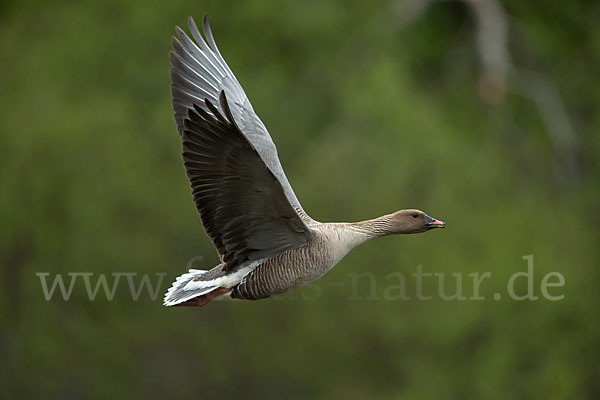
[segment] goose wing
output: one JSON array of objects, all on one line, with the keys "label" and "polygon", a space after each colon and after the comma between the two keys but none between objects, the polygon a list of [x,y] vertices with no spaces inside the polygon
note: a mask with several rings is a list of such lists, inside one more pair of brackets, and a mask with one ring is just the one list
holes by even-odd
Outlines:
[{"label": "goose wing", "polygon": [[173,50],[170,55],[171,63],[171,82],[172,102],[176,122],[180,135],[184,130],[184,122],[188,116],[188,112],[196,106],[211,114],[204,101],[207,98],[218,110],[219,106],[218,98],[221,91],[225,91],[233,120],[241,132],[252,145],[268,168],[278,180],[289,202],[304,220],[310,221],[299,202],[286,177],[278,157],[276,147],[264,125],[253,109],[244,91],[234,75],[222,57],[214,41],[207,15],[203,20],[204,39],[192,18],[189,18],[188,23],[193,40],[180,28],[176,28],[178,38],[174,37],[172,42]]},{"label": "goose wing", "polygon": [[217,249],[226,270],[230,270],[248,260],[255,260],[276,255],[283,251],[305,245],[313,238],[313,234],[296,212],[286,195],[280,182],[263,161],[257,150],[238,127],[228,104],[226,94],[222,90],[219,100],[219,109],[208,99],[188,110],[187,118],[183,120],[182,141],[184,166],[191,185],[195,203],[205,229]]}]

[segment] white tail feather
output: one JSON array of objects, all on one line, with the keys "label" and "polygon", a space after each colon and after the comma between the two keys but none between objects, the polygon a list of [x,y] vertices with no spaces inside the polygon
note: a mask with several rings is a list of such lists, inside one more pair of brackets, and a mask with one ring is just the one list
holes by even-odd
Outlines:
[{"label": "white tail feather", "polygon": [[167,306],[171,306],[182,303],[194,298],[210,292],[218,287],[213,280],[207,281],[195,281],[193,280],[200,277],[208,271],[202,270],[190,269],[189,272],[178,277],[166,293],[164,298],[163,305]]},{"label": "white tail feather", "polygon": [[[179,304],[208,293],[218,288],[232,288],[240,283],[245,276],[251,271],[267,259],[259,259],[242,264],[238,269],[231,273],[223,271],[223,263],[208,271],[204,270],[191,269],[186,273],[178,277],[165,295],[163,303],[166,306],[171,306]],[[203,276],[205,274],[209,275]]]}]

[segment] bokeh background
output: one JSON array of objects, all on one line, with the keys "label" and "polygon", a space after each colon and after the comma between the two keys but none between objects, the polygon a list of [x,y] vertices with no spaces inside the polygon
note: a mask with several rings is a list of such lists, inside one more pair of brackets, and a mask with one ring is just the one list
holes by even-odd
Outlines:
[{"label": "bokeh background", "polygon": [[[493,399],[590,399],[600,397],[599,294],[600,156],[600,8],[597,2],[453,1],[165,1],[0,2],[0,277],[0,397],[58,399],[152,398]],[[199,20],[208,11],[217,43],[274,138],[289,179],[308,213],[320,221],[350,221],[370,218],[402,208],[418,207],[447,222],[447,230],[406,237],[386,237],[358,247],[318,283],[284,297],[254,302],[216,302],[204,308],[164,308],[161,295],[194,256],[196,267],[211,267],[219,261],[196,215],[180,158],[180,145],[170,106],[168,53],[175,25],[185,26],[188,14]],[[480,287],[485,301],[444,301],[437,295],[437,284],[426,279],[425,293],[434,295],[432,301],[372,299],[383,293],[390,273],[412,274],[420,264],[425,272],[462,273],[464,294],[472,295],[468,273],[493,273]],[[149,275],[155,287],[158,273],[166,273],[154,302],[145,290],[135,302],[123,278],[111,302],[101,293],[91,302],[80,279],[67,302],[57,293],[46,302],[37,273],[60,274],[91,271],[93,285],[100,274],[127,272]],[[534,291],[539,297],[541,279],[551,271],[565,276],[565,287],[550,290],[564,300],[513,301],[505,296],[508,277],[527,268],[522,256],[534,254]],[[353,285],[352,273],[372,272],[376,289],[368,279]],[[518,280],[517,292],[526,291],[526,280]],[[505,295],[499,302],[492,299],[496,291]],[[406,293],[415,294],[409,279]]]}]

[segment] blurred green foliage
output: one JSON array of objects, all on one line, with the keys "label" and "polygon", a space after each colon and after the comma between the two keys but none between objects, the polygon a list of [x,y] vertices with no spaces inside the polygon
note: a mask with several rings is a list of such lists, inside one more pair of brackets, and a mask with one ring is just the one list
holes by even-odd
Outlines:
[{"label": "blurred green foliage", "polygon": [[[560,91],[578,138],[578,176],[557,177],[555,154],[540,115],[531,102],[509,93],[498,105],[487,104],[479,95],[472,17],[461,3],[437,3],[411,24],[401,26],[394,1],[187,1],[155,1],[5,2],[0,5],[0,221],[1,287],[0,300],[0,398],[221,398],[462,399],[599,398],[599,250],[600,144],[600,36],[598,3],[579,1],[544,4],[511,0],[503,3],[516,29],[511,31],[511,51],[516,64],[545,74]],[[279,298],[255,302],[215,302],[204,308],[162,308],[159,298],[192,257],[203,255],[202,268],[214,266],[218,259],[198,220],[180,159],[180,145],[170,107],[168,54],[174,25],[184,26],[189,14],[198,19],[209,12],[217,43],[274,138],[288,176],[305,209],[318,221],[359,220],[414,206],[448,222],[448,229],[420,235],[384,238],[359,247],[315,285]],[[351,273],[372,271],[380,295],[391,272],[413,273],[419,264],[428,272],[461,273],[492,272],[480,289],[485,301],[368,300],[369,286],[360,286],[361,300],[352,300]],[[44,299],[37,272],[110,274],[114,272],[166,273],[158,300],[133,301],[125,285],[118,288],[114,301],[88,299],[83,285],[77,283],[70,301]],[[565,276],[566,285],[551,292],[566,295],[562,301],[492,301],[492,293],[505,293],[509,276],[526,268],[523,255],[534,254],[536,295],[543,275],[556,270]],[[427,282],[424,291],[435,294],[437,286]]]}]

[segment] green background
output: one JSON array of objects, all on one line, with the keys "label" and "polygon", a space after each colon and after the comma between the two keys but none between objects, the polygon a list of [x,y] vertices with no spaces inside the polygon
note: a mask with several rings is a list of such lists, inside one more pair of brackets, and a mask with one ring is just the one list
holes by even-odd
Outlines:
[{"label": "green background", "polygon": [[[506,91],[483,92],[473,13],[461,3],[437,2],[409,23],[399,1],[108,1],[0,3],[0,355],[0,397],[54,399],[147,398],[500,399],[591,399],[600,396],[599,294],[600,152],[600,8],[596,2],[503,2],[510,23],[508,49],[515,67],[536,73],[559,94],[577,140],[552,142],[546,115],[508,82]],[[196,215],[180,158],[180,145],[170,106],[168,54],[175,24],[184,27],[189,14],[198,20],[208,11],[217,43],[273,137],[289,179],[308,214],[320,221],[356,221],[415,206],[447,222],[449,228],[420,235],[385,237],[359,247],[316,284],[279,298],[253,302],[215,302],[204,308],[164,308],[160,297],[193,256],[205,257],[195,267],[211,268],[219,260]],[[91,271],[94,286],[99,275],[126,272],[149,275],[155,287],[158,273],[166,273],[155,301],[145,292],[134,302],[123,277],[112,302],[101,293],[91,302],[80,279],[67,302],[57,293],[46,302],[38,273],[62,274]],[[481,285],[482,301],[443,301],[434,279],[425,279],[424,291],[434,299],[418,302],[410,275],[420,264],[425,272],[445,273],[449,294],[454,273],[462,273],[464,294],[472,295],[469,273],[492,273]],[[533,287],[538,301],[519,301],[508,299],[506,286],[511,274],[526,270],[525,255],[534,255]],[[389,273],[405,274],[409,300],[382,299]],[[551,271],[565,277],[565,287],[549,289],[551,295],[565,295],[562,301],[549,301],[540,296],[540,280]],[[526,279],[517,279],[516,292],[526,292]],[[352,273],[373,273],[355,284]]]}]

